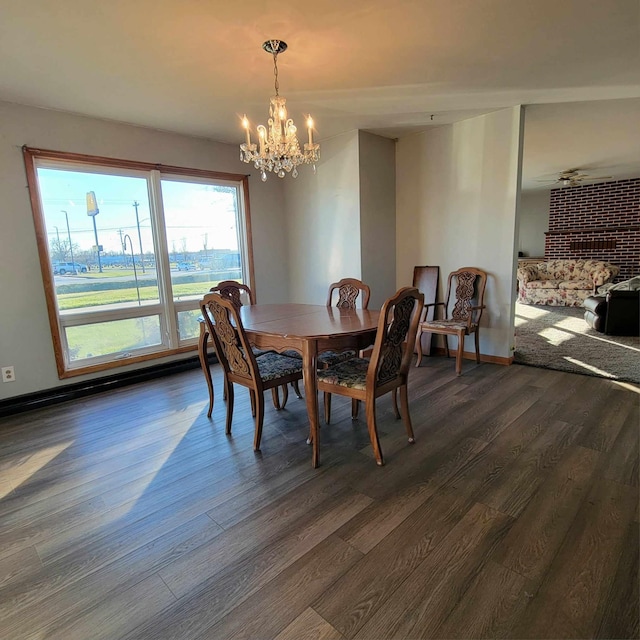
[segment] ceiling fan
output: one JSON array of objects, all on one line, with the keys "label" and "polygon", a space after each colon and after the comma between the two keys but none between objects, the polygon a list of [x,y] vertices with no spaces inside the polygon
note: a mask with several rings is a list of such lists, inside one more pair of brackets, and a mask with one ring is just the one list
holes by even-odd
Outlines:
[{"label": "ceiling fan", "polygon": [[557,183],[563,186],[579,186],[584,182],[588,182],[597,180],[610,179],[615,176],[596,176],[592,177],[585,173],[581,173],[582,169],[578,168],[573,168],[567,170],[561,171],[556,178],[545,180],[537,180],[537,182],[544,182]]}]

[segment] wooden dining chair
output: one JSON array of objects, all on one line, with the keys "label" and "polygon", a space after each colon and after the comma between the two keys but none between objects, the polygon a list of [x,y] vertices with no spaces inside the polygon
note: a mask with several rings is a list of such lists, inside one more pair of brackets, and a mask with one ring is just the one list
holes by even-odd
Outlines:
[{"label": "wooden dining chair", "polygon": [[[381,310],[373,351],[370,359],[355,357],[325,369],[318,369],[318,389],[327,394],[340,394],[365,403],[368,430],[377,464],[381,466],[384,462],[378,436],[376,418],[376,398],[399,388],[401,400],[401,412],[394,406],[397,419],[402,414],[410,444],[414,442],[414,437],[408,403],[408,377],[418,325],[424,302],[424,295],[414,287],[406,287],[401,289],[384,303]],[[330,414],[324,417],[330,422]]]},{"label": "wooden dining chair", "polygon": [[[422,321],[419,325],[419,336],[423,332],[444,335],[447,358],[450,356],[448,340],[449,335],[456,336],[458,340],[456,358],[456,374],[460,377],[462,369],[462,361],[465,336],[473,334],[475,344],[476,362],[480,364],[479,341],[479,327],[484,307],[484,295],[488,273],[480,269],[472,267],[463,267],[449,274],[445,301],[437,303],[433,306],[441,311],[442,318]],[[416,367],[420,365],[423,356],[420,339],[416,344],[418,354],[417,358]]]},{"label": "wooden dining chair", "polygon": [[[231,280],[227,280],[220,282],[209,290],[210,293],[217,293],[224,298],[229,300],[239,309],[243,304],[243,294],[252,306],[255,304],[255,297],[253,292],[249,286],[243,283]],[[202,316],[198,319],[200,323],[199,350],[201,364],[206,380],[209,393],[209,405],[207,415],[210,418],[212,414],[214,402],[214,389],[208,362],[208,357],[206,351],[206,346],[209,336],[209,332]],[[277,389],[272,392],[273,402],[276,409],[280,409],[280,401]],[[252,346],[252,351],[256,357],[262,355],[267,352]],[[296,380],[293,385],[294,390],[298,398],[302,398],[299,388],[298,383]],[[223,400],[227,397],[226,381],[225,379],[223,390]],[[282,393],[288,393],[286,389]]]},{"label": "wooden dining chair", "polygon": [[[344,278],[336,282],[332,283],[329,287],[326,306],[331,307],[337,292],[336,308],[347,309],[356,309],[358,298],[361,295],[361,309],[367,309],[370,297],[370,287],[357,278]],[[351,349],[340,351],[329,350],[321,352],[318,356],[317,361],[318,368],[327,368],[333,365],[353,358],[357,354]],[[330,413],[331,396],[324,394],[324,407],[325,417]],[[359,407],[358,401],[354,399],[352,403],[352,418],[357,419]],[[302,357],[296,351],[285,351],[284,353],[292,357]]]},{"label": "wooden dining chair", "polygon": [[223,367],[225,375],[227,396],[226,434],[231,434],[234,405],[234,383],[248,388],[252,397],[252,412],[255,416],[254,450],[259,451],[264,417],[264,391],[282,386],[284,390],[282,403],[277,409],[284,408],[287,400],[287,384],[302,379],[302,361],[273,352],[266,352],[256,358],[243,327],[239,308],[231,299],[223,297],[218,293],[208,293],[201,301],[202,314],[214,342],[217,356]]}]

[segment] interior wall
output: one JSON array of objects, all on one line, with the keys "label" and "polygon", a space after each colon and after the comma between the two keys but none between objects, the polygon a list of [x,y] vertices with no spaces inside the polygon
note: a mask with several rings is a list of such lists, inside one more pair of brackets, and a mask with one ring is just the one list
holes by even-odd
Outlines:
[{"label": "interior wall", "polygon": [[[396,241],[397,265],[397,287],[411,283],[414,265],[438,265],[440,269],[440,297],[443,297],[447,274],[461,266],[474,266],[486,270],[489,275],[485,299],[486,308],[483,315],[480,345],[481,354],[509,358],[513,350],[516,247],[516,212],[518,207],[522,141],[522,111],[520,107],[513,107],[451,125],[431,129],[426,132],[400,139],[397,146],[397,237]],[[473,339],[467,338],[466,351],[473,350]]]},{"label": "interior wall", "polygon": [[[245,174],[256,171],[240,161],[237,147],[189,137],[54,111],[0,103],[0,218],[2,232],[0,236],[0,300],[0,366],[15,366],[16,382],[0,384],[0,399],[48,389],[101,376],[93,374],[60,381],[57,374],[48,319],[22,151],[23,144],[31,147]],[[286,301],[288,284],[287,244],[282,191],[282,185],[277,178],[262,183],[257,175],[250,179],[251,216],[256,278],[254,285],[259,301]],[[156,364],[170,358],[122,367],[128,370]]]},{"label": "interior wall", "polygon": [[293,266],[289,275],[289,301],[312,304],[325,304],[329,284],[344,277],[361,278],[360,221],[358,143],[358,131],[353,131],[321,142],[321,155],[316,174],[307,166],[300,167],[298,177],[294,179],[287,175],[284,184],[284,197],[287,226],[289,264]]},{"label": "interior wall", "polygon": [[396,292],[396,264],[395,235],[396,231],[395,208],[395,141],[365,132],[359,131],[359,140],[361,253],[362,257],[362,280],[371,287],[370,308],[379,309],[387,298]]},{"label": "interior wall", "polygon": [[549,218],[550,190],[522,192],[519,211],[519,226],[518,251],[522,252],[523,257],[545,257],[545,234],[549,228]]}]

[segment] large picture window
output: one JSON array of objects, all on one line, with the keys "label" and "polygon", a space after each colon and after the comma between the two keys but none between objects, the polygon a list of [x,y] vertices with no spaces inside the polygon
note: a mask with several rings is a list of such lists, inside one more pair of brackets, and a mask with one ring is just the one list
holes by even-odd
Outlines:
[{"label": "large picture window", "polygon": [[199,328],[198,300],[219,281],[231,279],[253,285],[247,176],[147,164],[25,148],[24,152],[55,354],[61,378],[195,349]]}]

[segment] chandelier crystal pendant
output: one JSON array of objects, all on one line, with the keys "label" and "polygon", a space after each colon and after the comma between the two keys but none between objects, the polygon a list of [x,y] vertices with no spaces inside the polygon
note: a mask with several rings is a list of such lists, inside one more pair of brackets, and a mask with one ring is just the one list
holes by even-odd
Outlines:
[{"label": "chandelier crystal pendant", "polygon": [[265,51],[273,55],[275,83],[275,95],[270,100],[268,126],[257,125],[258,144],[251,143],[250,124],[245,113],[242,122],[246,135],[246,141],[240,145],[241,152],[240,159],[247,163],[253,163],[256,169],[260,169],[262,182],[267,180],[267,171],[275,172],[281,179],[289,172],[295,178],[298,174],[297,167],[302,164],[312,164],[315,174],[315,164],[319,158],[319,144],[313,142],[313,121],[310,115],[307,117],[308,141],[301,147],[297,137],[297,129],[292,119],[287,117],[286,99],[279,95],[277,56],[287,49],[287,44],[279,40],[267,40],[262,46]]}]

